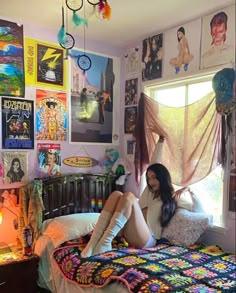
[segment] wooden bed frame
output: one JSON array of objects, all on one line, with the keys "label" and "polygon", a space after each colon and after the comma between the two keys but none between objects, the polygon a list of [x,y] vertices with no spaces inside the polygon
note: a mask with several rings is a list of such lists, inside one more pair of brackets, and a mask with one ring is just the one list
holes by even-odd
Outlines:
[{"label": "wooden bed frame", "polygon": [[43,220],[69,214],[91,212],[100,212],[104,205],[106,200],[112,191],[117,190],[122,190],[122,186],[116,186],[115,182],[117,177],[115,175],[101,174],[89,174],[73,174],[51,177],[43,179],[43,200],[45,208],[43,215]]}]

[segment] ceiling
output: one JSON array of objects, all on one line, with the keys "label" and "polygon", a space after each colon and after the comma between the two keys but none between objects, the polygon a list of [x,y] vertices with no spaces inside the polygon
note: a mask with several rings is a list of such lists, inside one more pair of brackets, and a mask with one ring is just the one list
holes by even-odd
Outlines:
[{"label": "ceiling", "polygon": [[[195,19],[210,12],[213,12],[232,3],[232,0],[135,0],[107,0],[112,9],[112,15],[110,20],[102,20],[97,17],[89,19],[88,28],[85,29],[86,40],[98,42],[105,45],[121,49],[133,44],[137,41],[147,37]],[[61,9],[63,0],[1,0],[0,9],[0,18],[24,24],[25,25],[34,24],[43,28],[59,30],[61,26]],[[72,12],[65,8],[67,16],[66,22],[67,30],[75,37],[79,37],[84,38],[84,28],[81,26],[74,28],[71,20]],[[85,11],[82,8],[79,13],[81,17],[91,9],[91,5],[87,5]]]}]

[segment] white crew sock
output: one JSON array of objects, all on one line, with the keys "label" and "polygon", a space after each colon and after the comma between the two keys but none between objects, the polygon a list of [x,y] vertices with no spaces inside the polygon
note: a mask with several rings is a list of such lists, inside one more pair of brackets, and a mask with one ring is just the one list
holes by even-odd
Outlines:
[{"label": "white crew sock", "polygon": [[103,210],[100,215],[97,223],[94,229],[90,239],[86,246],[82,251],[81,253],[81,257],[89,257],[93,254],[93,250],[96,245],[102,236],[104,232],[108,226],[110,222],[111,217],[111,213],[109,211]]},{"label": "white crew sock", "polygon": [[127,219],[123,214],[119,212],[115,212],[108,227],[107,228],[102,237],[94,248],[93,253],[93,255],[100,254],[98,253],[103,253],[107,251],[112,250],[112,241],[114,238],[125,225],[127,221]]}]

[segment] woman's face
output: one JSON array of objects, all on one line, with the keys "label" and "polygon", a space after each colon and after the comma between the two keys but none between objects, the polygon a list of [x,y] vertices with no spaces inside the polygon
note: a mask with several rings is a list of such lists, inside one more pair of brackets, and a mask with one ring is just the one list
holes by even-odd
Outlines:
[{"label": "woman's face", "polygon": [[155,173],[153,171],[149,170],[147,173],[147,181],[150,186],[154,192],[159,191],[160,186],[160,182],[159,181],[156,177]]},{"label": "woman's face", "polygon": [[55,161],[55,155],[54,154],[50,154],[49,152],[48,157],[48,164],[50,165],[54,163]]},{"label": "woman's face", "polygon": [[178,31],[177,34],[177,36],[179,40],[182,39],[182,38],[184,34],[180,31]]},{"label": "woman's face", "polygon": [[220,24],[214,24],[212,27],[212,32],[211,30],[212,37],[212,41],[215,46],[219,46],[220,45],[225,41],[226,37],[226,28],[224,23]]},{"label": "woman's face", "polygon": [[14,172],[18,172],[20,167],[20,163],[17,161],[16,160],[13,164],[13,170]]}]

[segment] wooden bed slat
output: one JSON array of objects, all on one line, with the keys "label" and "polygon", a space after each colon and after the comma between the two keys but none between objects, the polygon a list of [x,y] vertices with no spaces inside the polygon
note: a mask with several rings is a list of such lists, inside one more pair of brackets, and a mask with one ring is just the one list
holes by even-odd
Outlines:
[{"label": "wooden bed slat", "polygon": [[47,219],[55,217],[74,213],[95,212],[100,212],[105,203],[106,200],[112,191],[116,190],[115,181],[117,176],[102,174],[70,174],[66,175],[53,177],[43,179],[43,198],[45,209],[43,213],[43,219]]}]

